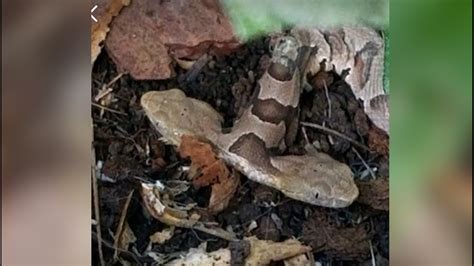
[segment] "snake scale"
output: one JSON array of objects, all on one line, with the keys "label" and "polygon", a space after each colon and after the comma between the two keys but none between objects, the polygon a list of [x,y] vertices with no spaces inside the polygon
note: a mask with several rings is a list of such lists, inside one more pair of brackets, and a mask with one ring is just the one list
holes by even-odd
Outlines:
[{"label": "snake scale", "polygon": [[[350,168],[345,164],[337,161],[326,154],[314,152],[306,155],[278,155],[277,151],[282,151],[294,140],[298,127],[298,105],[306,71],[321,64],[307,63],[312,61],[324,62],[338,73],[347,68],[352,69],[347,78],[357,87],[380,85],[379,80],[375,75],[380,75],[377,53],[384,48],[375,42],[368,44],[355,43],[352,47],[347,40],[338,46],[329,34],[318,34],[316,40],[314,32],[295,29],[288,34],[279,36],[273,48],[271,62],[258,82],[253,99],[243,113],[235,122],[230,132],[224,133],[221,125],[224,119],[207,103],[188,97],[179,89],[146,92],[141,99],[141,104],[152,125],[159,131],[166,143],[179,146],[183,135],[188,135],[205,139],[214,146],[220,158],[255,182],[277,189],[290,198],[316,205],[334,208],[341,208],[350,205],[357,197],[359,193]],[[320,41],[332,42],[333,46],[323,46]],[[350,55],[354,47],[361,50]],[[345,31],[335,31],[343,35]]]}]

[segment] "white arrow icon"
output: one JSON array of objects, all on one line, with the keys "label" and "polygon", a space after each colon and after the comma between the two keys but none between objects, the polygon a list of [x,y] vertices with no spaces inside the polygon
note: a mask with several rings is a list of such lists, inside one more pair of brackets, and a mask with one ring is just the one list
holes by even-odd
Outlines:
[{"label": "white arrow icon", "polygon": [[95,22],[99,21],[92,15],[92,13],[97,9],[98,5],[96,5],[91,9],[91,17]]}]

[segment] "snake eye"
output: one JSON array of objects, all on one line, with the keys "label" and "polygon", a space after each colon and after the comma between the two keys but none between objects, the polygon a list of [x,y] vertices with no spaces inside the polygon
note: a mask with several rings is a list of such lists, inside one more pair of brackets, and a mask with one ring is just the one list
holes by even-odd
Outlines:
[{"label": "snake eye", "polygon": [[318,191],[315,195],[315,198],[318,199],[319,198],[319,194]]}]

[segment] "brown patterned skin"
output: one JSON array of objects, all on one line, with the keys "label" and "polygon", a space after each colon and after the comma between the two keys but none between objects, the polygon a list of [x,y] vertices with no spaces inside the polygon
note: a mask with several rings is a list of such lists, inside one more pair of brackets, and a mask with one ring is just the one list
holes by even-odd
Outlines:
[{"label": "brown patterned skin", "polygon": [[198,100],[186,97],[184,93],[178,89],[156,92],[148,92],[141,97],[141,104],[151,122],[168,143],[178,146],[183,135],[189,135],[206,138],[215,145],[221,158],[254,181],[278,189],[290,198],[321,206],[337,208],[349,206],[358,197],[358,190],[353,180],[352,174],[348,166],[333,159],[325,154],[277,156],[272,155],[267,151],[272,148],[284,148],[293,141],[288,136],[291,126],[297,125],[297,112],[301,83],[301,63],[299,50],[301,43],[293,37],[285,37],[273,53],[272,63],[266,72],[259,81],[259,90],[256,97],[242,115],[235,123],[230,133],[224,134],[221,127],[222,118],[212,107]]}]

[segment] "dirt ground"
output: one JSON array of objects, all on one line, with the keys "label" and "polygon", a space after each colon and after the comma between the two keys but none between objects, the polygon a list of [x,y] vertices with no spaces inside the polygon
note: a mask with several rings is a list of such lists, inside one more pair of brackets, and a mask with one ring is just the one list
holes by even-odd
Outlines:
[{"label": "dirt ground", "polygon": [[[309,140],[321,151],[350,166],[353,172],[360,191],[360,196],[356,202],[347,208],[333,209],[314,206],[287,198],[279,192],[246,179],[242,176],[241,184],[227,208],[216,215],[206,214],[205,209],[210,193],[209,189],[190,189],[174,200],[185,203],[195,201],[201,209],[201,217],[217,222],[222,229],[231,228],[239,237],[254,235],[261,239],[280,241],[290,238],[296,238],[312,247],[315,259],[326,265],[371,265],[374,258],[378,266],[388,264],[389,251],[388,218],[388,136],[372,125],[347,84],[333,73],[321,73],[307,79],[314,89],[304,92],[301,98],[300,120],[326,126],[360,143],[364,147],[356,146],[347,140],[317,129],[305,128],[305,133],[300,129],[296,142],[285,153],[301,154]],[[107,109],[103,110],[95,104],[92,108],[96,161],[102,165],[99,183],[102,236],[104,255],[107,264],[114,265],[114,236],[128,195],[134,190],[125,220],[136,238],[125,251],[119,252],[119,257],[133,265],[157,263],[155,259],[144,254],[147,249],[169,258],[207,241],[207,251],[229,246],[229,242],[203,233],[188,229],[176,228],[171,238],[162,244],[149,245],[149,237],[166,227],[146,213],[139,192],[141,180],[160,180],[165,181],[176,178],[180,167],[189,165],[189,161],[179,157],[173,147],[165,145],[160,141],[160,135],[150,125],[139,103],[140,96],[147,91],[180,88],[189,96],[206,101],[225,117],[225,126],[230,127],[251,94],[269,59],[268,39],[263,38],[248,43],[228,56],[213,56],[201,70],[192,73],[175,66],[176,78],[162,81],[137,81],[125,74],[108,86],[113,89],[107,96]],[[115,66],[104,50],[95,63],[92,75],[92,102],[101,89],[119,75]],[[92,240],[93,264],[98,265],[97,234],[93,234]],[[249,226],[255,223],[259,226],[249,231]],[[330,118],[327,111],[329,102],[331,107]],[[322,86],[323,80],[328,86],[327,90]]]}]

